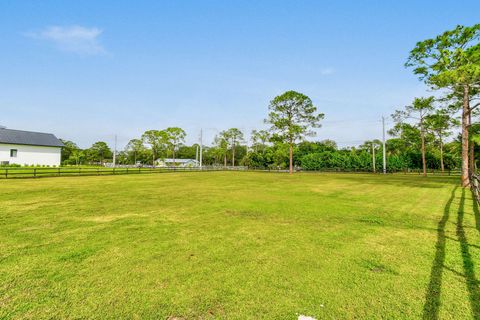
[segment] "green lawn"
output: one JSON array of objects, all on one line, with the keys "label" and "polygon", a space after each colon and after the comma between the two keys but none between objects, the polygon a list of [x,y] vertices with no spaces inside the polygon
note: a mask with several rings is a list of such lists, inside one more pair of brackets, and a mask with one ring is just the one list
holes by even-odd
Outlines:
[{"label": "green lawn", "polygon": [[480,318],[480,214],[472,199],[471,192],[457,187],[458,178],[406,176],[402,175],[300,174],[294,175],[245,172],[186,173],[0,180],[0,319],[22,318],[177,319],[217,318],[232,319],[296,319],[300,313],[320,319],[457,319]]}]

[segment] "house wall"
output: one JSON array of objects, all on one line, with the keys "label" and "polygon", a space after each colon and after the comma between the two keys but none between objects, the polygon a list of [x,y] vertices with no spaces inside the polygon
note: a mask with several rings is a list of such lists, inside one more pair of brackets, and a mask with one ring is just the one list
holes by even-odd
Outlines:
[{"label": "house wall", "polygon": [[[27,145],[0,144],[0,162],[5,161],[9,161],[10,164],[29,165],[40,165],[59,166],[61,161],[61,147],[55,147],[33,146]],[[17,149],[17,157],[10,157],[10,149]]]}]

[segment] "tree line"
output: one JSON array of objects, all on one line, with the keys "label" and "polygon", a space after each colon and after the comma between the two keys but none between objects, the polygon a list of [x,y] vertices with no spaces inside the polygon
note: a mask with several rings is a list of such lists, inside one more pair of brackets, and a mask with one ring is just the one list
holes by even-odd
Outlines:
[{"label": "tree line", "polygon": [[[334,140],[310,141],[305,140],[313,133],[305,131],[297,136],[298,140],[286,140],[273,128],[251,131],[249,140],[245,140],[245,133],[236,127],[221,131],[215,137],[212,145],[203,147],[203,165],[230,166],[240,165],[261,169],[284,169],[297,167],[306,170],[322,170],[329,169],[342,170],[381,171],[382,163],[382,142],[378,140],[366,141],[359,146],[339,148]],[[452,170],[461,167],[461,136],[452,136],[452,130],[460,124],[450,110],[432,109],[433,98],[415,100],[413,105],[397,112],[392,116],[396,123],[388,132],[393,137],[386,141],[387,166],[388,171],[399,171],[413,169],[421,169]],[[185,131],[180,128],[169,128],[165,130],[148,130],[140,137],[129,141],[125,148],[117,153],[116,160],[118,164],[131,165],[155,165],[157,159],[166,158],[199,159],[199,144],[185,145]],[[63,164],[70,165],[101,164],[112,162],[113,152],[106,142],[96,142],[89,148],[82,150],[72,141],[64,141],[65,147],[62,153]],[[421,111],[416,111],[420,115],[416,118],[414,110],[420,106]],[[299,94],[290,92],[287,97]],[[277,114],[274,121],[280,121]],[[295,132],[303,131],[296,127]],[[271,113],[275,111],[274,102]]]},{"label": "tree line", "polygon": [[[405,66],[413,69],[414,73],[432,89],[438,92],[437,96],[419,97],[414,99],[411,104],[400,108],[391,116],[395,125],[388,131],[392,138],[386,140],[387,167],[390,171],[421,169],[426,176],[428,169],[447,170],[457,168],[462,169],[462,186],[470,186],[470,176],[476,168],[477,158],[475,141],[479,140],[479,125],[473,121],[478,115],[480,103],[480,23],[471,27],[459,26],[434,38],[418,42],[409,55]],[[338,148],[334,141],[306,141],[316,133],[313,129],[320,128],[324,114],[319,112],[307,95],[293,91],[288,91],[276,97],[270,102],[265,123],[270,127],[262,130],[252,130],[250,142],[245,140],[245,133],[237,128],[226,129],[215,136],[213,144],[204,148],[203,165],[244,165],[257,168],[288,168],[291,174],[296,166],[309,170],[334,169],[374,171],[382,165],[382,145],[379,140],[368,141],[357,147]],[[164,157],[198,159],[199,144],[185,145],[186,132],[177,126],[163,130],[148,130],[141,137],[131,140],[124,149],[117,154],[118,164],[134,164],[155,165],[157,159]],[[113,152],[105,142],[97,142],[83,151],[70,141],[66,141],[61,161],[65,164],[101,164],[112,159]],[[455,128],[460,128],[460,135],[452,136]]]}]

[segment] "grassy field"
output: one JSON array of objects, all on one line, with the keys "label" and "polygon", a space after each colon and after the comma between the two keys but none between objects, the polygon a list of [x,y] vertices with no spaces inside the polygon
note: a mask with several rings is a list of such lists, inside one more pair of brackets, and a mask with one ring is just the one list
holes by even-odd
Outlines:
[{"label": "grassy field", "polygon": [[480,215],[469,191],[457,187],[458,178],[335,174],[299,174],[293,175],[245,172],[175,173],[174,174],[103,176],[5,180],[0,182],[0,319],[80,318],[123,319],[163,318],[168,319],[295,319],[301,314],[321,319],[480,319]]}]

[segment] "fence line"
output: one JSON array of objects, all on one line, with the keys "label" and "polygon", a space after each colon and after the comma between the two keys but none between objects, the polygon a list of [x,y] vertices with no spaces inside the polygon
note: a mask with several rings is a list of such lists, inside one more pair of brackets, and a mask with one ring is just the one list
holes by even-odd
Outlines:
[{"label": "fence line", "polygon": [[160,173],[179,172],[191,172],[195,171],[200,172],[229,170],[221,167],[207,167],[199,168],[177,167],[147,168],[135,168],[131,167],[115,168],[98,167],[96,168],[81,167],[75,168],[69,167],[47,168],[23,168],[0,168],[0,179],[21,178],[34,178],[49,177],[72,176],[119,175],[130,174]]},{"label": "fence line", "polygon": [[[0,168],[0,179],[23,178],[34,178],[49,177],[72,176],[116,175],[131,174],[158,173],[181,172],[198,172],[221,171],[251,171],[260,172],[287,173],[289,169],[271,168],[250,168],[243,166],[238,166],[234,167],[230,166],[205,166],[201,168],[197,167],[141,167],[124,166],[115,168],[99,167],[75,167],[41,168],[35,167],[31,168],[19,167],[12,167]],[[372,171],[358,169],[328,168],[321,170],[303,170],[296,168],[295,172],[316,173],[314,172],[335,173],[356,173],[373,174]],[[432,170],[429,170],[428,173],[434,175],[459,175],[461,171],[455,170],[449,170],[444,172]],[[421,174],[422,170],[405,170],[403,171],[388,172],[398,174]],[[375,173],[380,175],[380,172]]]},{"label": "fence line", "polygon": [[[294,171],[297,172],[310,172],[339,173],[357,173],[380,174],[384,173],[381,170],[374,172],[370,169],[356,169],[334,168],[325,168],[319,169],[307,170],[300,168],[295,168]],[[456,176],[461,175],[461,171],[458,169],[440,171],[442,170],[429,169],[426,174],[433,175],[452,176]],[[387,170],[387,173],[392,174],[408,174],[423,175],[423,169],[405,169],[403,170]],[[267,172],[289,172],[289,169],[264,168],[256,167],[252,167],[248,170]]]},{"label": "fence line", "polygon": [[475,197],[478,203],[480,204],[480,176],[476,174],[472,174],[471,177],[471,187]]}]

